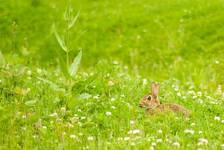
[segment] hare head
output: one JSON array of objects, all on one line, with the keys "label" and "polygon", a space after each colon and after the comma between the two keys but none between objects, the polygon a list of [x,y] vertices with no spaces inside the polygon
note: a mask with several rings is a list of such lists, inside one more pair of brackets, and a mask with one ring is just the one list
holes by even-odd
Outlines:
[{"label": "hare head", "polygon": [[140,102],[140,107],[143,107],[148,109],[152,109],[160,105],[160,102],[158,96],[160,85],[157,83],[153,82],[151,85],[151,93],[146,95],[146,96],[143,97]]}]

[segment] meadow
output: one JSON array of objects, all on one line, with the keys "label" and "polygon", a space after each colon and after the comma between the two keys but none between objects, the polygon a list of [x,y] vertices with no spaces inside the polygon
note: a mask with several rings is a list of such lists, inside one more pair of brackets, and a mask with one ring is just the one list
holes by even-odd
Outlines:
[{"label": "meadow", "polygon": [[[207,1],[203,0],[131,0],[92,1],[88,0],[77,1],[31,0],[2,0],[0,7],[0,149],[120,149],[187,149],[191,150],[216,149],[224,149],[224,38],[224,0]],[[150,90],[150,84],[154,81],[159,82],[161,86],[159,97],[161,102],[168,102],[180,104],[193,112],[188,119],[180,114],[164,113],[152,116],[148,115],[145,109],[139,107],[139,102]]]}]

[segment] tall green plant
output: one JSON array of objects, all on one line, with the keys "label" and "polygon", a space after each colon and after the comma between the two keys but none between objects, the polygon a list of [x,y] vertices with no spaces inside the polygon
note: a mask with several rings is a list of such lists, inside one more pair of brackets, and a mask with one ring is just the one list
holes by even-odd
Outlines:
[{"label": "tall green plant", "polygon": [[55,24],[53,24],[53,31],[57,41],[62,50],[65,54],[66,56],[66,60],[60,60],[60,63],[61,69],[66,76],[67,77],[74,78],[77,73],[81,60],[82,56],[82,51],[81,49],[75,58],[74,58],[72,63],[70,65],[70,55],[71,49],[70,44],[71,46],[70,39],[70,35],[72,27],[74,27],[78,19],[80,12],[79,12],[75,15],[73,15],[73,10],[71,6],[69,4],[64,13],[64,19],[66,23],[66,27],[64,35],[59,35],[56,28]]}]

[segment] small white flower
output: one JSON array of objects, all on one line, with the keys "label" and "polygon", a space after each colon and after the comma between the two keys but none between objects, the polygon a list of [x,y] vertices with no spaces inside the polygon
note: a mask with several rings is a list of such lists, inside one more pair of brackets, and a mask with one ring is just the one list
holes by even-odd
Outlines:
[{"label": "small white flower", "polygon": [[55,112],[49,115],[51,117],[57,117],[59,115]]},{"label": "small white flower", "polygon": [[162,143],[162,139],[157,139],[156,142],[158,143]]},{"label": "small white flower", "polygon": [[208,140],[204,138],[200,138],[198,141],[198,145],[207,145],[208,144]]},{"label": "small white flower", "polygon": [[28,74],[30,76],[32,73],[31,69],[30,71],[29,69],[27,72],[27,76]]},{"label": "small white flower", "polygon": [[135,121],[134,120],[130,120],[130,124],[133,125],[135,124]]},{"label": "small white flower", "polygon": [[201,134],[204,132],[200,131],[197,133]]},{"label": "small white flower", "polygon": [[181,93],[179,91],[177,94],[178,97],[181,97]]},{"label": "small white flower", "polygon": [[222,120],[221,123],[224,124],[224,120]]},{"label": "small white flower", "polygon": [[148,82],[147,79],[143,79],[143,84],[144,86],[147,85]]},{"label": "small white flower", "polygon": [[215,115],[214,120],[219,121],[222,119],[218,116],[216,116]]},{"label": "small white flower", "polygon": [[109,82],[108,80],[108,86],[113,86],[114,84],[114,82],[110,80]]},{"label": "small white flower", "polygon": [[124,137],[124,141],[128,141],[130,138],[131,137]]},{"label": "small white flower", "polygon": [[116,107],[115,106],[111,106],[112,109],[116,109]]},{"label": "small white flower", "polygon": [[95,95],[94,97],[93,95],[93,99],[99,99],[99,95]]},{"label": "small white flower", "polygon": [[151,145],[154,146],[157,144],[154,142],[152,142]]},{"label": "small white flower", "polygon": [[160,134],[162,134],[162,130],[160,128],[157,132]]},{"label": "small white flower", "polygon": [[43,129],[47,129],[47,127],[46,126],[42,126]]},{"label": "small white flower", "polygon": [[195,126],[195,123],[191,123],[191,126]]},{"label": "small white flower", "polygon": [[89,140],[87,141],[93,141],[94,139],[94,137],[93,136],[89,136],[87,139]]},{"label": "small white flower", "polygon": [[219,64],[220,62],[217,60],[215,60],[215,64]]},{"label": "small white flower", "polygon": [[224,150],[224,144],[222,144],[220,145],[222,150]]},{"label": "small white flower", "polygon": [[174,142],[172,145],[179,148],[180,147],[180,143],[178,142]]},{"label": "small white flower", "polygon": [[118,65],[119,63],[119,62],[115,60],[116,61],[111,62],[115,65]]},{"label": "small white flower", "polygon": [[194,134],[194,130],[190,129],[186,129],[185,128],[184,133],[191,134],[193,135]]},{"label": "small white flower", "polygon": [[79,112],[81,112],[81,109],[76,110]]},{"label": "small white flower", "polygon": [[112,96],[111,101],[115,101],[115,98],[113,97]]},{"label": "small white flower", "polygon": [[86,118],[87,117],[83,116],[82,115],[81,120],[85,120]]},{"label": "small white flower", "polygon": [[111,116],[113,114],[110,112],[106,112],[106,114],[105,112],[106,116]]},{"label": "small white flower", "polygon": [[198,91],[197,94],[200,98],[202,96],[202,92],[200,91]]},{"label": "small white flower", "polygon": [[154,147],[152,146],[150,146],[149,150],[154,150]]},{"label": "small white flower", "polygon": [[73,134],[69,136],[69,137],[73,139],[77,139],[77,136]]},{"label": "small white flower", "polygon": [[195,95],[191,98],[196,99],[198,97]]},{"label": "small white flower", "polygon": [[131,130],[127,133],[130,134],[139,134],[141,131],[138,129],[133,129],[135,130]]}]

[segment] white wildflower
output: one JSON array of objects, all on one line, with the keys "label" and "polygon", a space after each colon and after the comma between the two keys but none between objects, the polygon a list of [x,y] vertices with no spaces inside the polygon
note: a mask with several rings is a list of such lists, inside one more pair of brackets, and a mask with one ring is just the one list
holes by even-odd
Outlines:
[{"label": "white wildflower", "polygon": [[207,145],[208,144],[208,140],[204,138],[200,138],[198,141],[198,145]]},{"label": "white wildflower", "polygon": [[204,132],[200,131],[197,133],[201,134]]},{"label": "white wildflower", "polygon": [[191,123],[191,126],[195,126],[195,123]]},{"label": "white wildflower", "polygon": [[114,82],[110,80],[109,82],[108,80],[108,86],[113,86],[114,84]]},{"label": "white wildflower", "polygon": [[216,116],[215,115],[214,120],[219,121],[222,119],[218,116]]},{"label": "white wildflower", "polygon": [[224,144],[222,144],[220,145],[222,150],[224,150]]},{"label": "white wildflower", "polygon": [[113,114],[110,112],[106,112],[105,115],[107,116],[111,116]]},{"label": "white wildflower", "polygon": [[77,136],[73,134],[69,136],[69,137],[73,139],[77,139]]},{"label": "white wildflower", "polygon": [[87,117],[83,116],[82,115],[81,120],[85,120],[86,118]]},{"label": "white wildflower", "polygon": [[157,144],[154,142],[152,142],[151,145],[154,146]]},{"label": "white wildflower", "polygon": [[58,117],[58,114],[55,112],[49,115],[51,117]]},{"label": "white wildflower", "polygon": [[94,137],[93,136],[89,136],[87,139],[89,140],[87,141],[93,141],[94,139]]},{"label": "white wildflower", "polygon": [[115,106],[111,106],[112,109],[116,109],[116,107]]},{"label": "white wildflower", "polygon": [[162,134],[163,131],[160,129],[157,131],[159,134]]},{"label": "white wildflower", "polygon": [[194,134],[194,130],[190,129],[186,129],[185,128],[184,133],[191,134],[193,135]]},{"label": "white wildflower", "polygon": [[157,139],[156,142],[158,143],[162,143],[162,139]]},{"label": "white wildflower", "polygon": [[172,145],[179,148],[180,147],[180,143],[178,142],[174,142]]},{"label": "white wildflower", "polygon": [[99,99],[99,95],[95,95],[94,97],[93,95],[93,99]]},{"label": "white wildflower", "polygon": [[221,123],[224,124],[224,120],[222,120]]},{"label": "white wildflower", "polygon": [[120,96],[123,98],[125,98],[125,95],[123,94]]},{"label": "white wildflower", "polygon": [[143,84],[144,86],[147,85],[148,82],[147,79],[143,79]]},{"label": "white wildflower", "polygon": [[139,134],[141,131],[138,129],[133,129],[135,130],[131,130],[127,133],[130,134]]},{"label": "white wildflower", "polygon": [[181,97],[181,93],[179,91],[177,94],[178,97]]},{"label": "white wildflower", "polygon": [[135,124],[135,121],[134,120],[130,120],[130,124],[133,125]]},{"label": "white wildflower", "polygon": [[124,137],[124,141],[128,141],[130,138],[131,137]]},{"label": "white wildflower", "polygon": [[152,146],[150,146],[149,150],[154,150],[154,147]]},{"label": "white wildflower", "polygon": [[215,64],[219,64],[220,62],[217,60],[215,60]]},{"label": "white wildflower", "polygon": [[112,96],[111,101],[115,101],[115,98],[113,97]]}]

